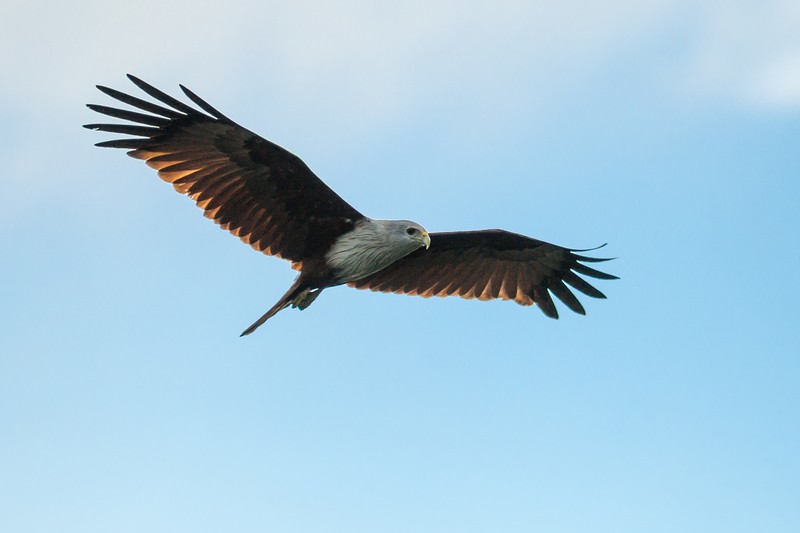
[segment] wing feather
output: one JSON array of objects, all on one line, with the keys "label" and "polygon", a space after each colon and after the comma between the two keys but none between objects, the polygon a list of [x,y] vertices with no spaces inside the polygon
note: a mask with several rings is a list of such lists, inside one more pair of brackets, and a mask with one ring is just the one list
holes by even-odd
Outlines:
[{"label": "wing feather", "polygon": [[580,314],[585,315],[585,309],[575,296],[564,283],[561,279],[553,279],[549,285],[549,291],[557,297],[557,298],[574,312]]},{"label": "wing feather", "polygon": [[595,299],[606,297],[575,272],[598,279],[611,280],[617,277],[586,266],[582,262],[598,263],[609,259],[579,255],[573,250],[502,230],[475,231],[431,234],[430,250],[420,249],[380,271],[349,284],[355,288],[426,296],[458,296],[468,299],[501,299],[512,300],[521,305],[536,305],[550,318],[559,318],[552,294],[571,310],[584,315],[586,310],[569,287]]},{"label": "wing feather", "polygon": [[546,316],[556,319],[558,318],[558,313],[554,303],[545,285],[538,285],[533,287],[533,299]]},{"label": "wing feather", "polygon": [[577,263],[572,269],[576,272],[584,275],[599,279],[615,279],[615,277],[579,263]]},{"label": "wing feather", "polygon": [[582,293],[593,298],[604,299],[605,295],[582,278],[570,271],[565,273],[561,278],[568,284]]},{"label": "wing feather", "polygon": [[[156,116],[150,115],[99,105],[91,104],[87,104],[88,108],[98,113],[112,117],[130,121],[136,123],[160,127],[168,125],[171,122],[167,119]],[[89,129],[97,129],[104,130],[104,124],[91,124],[85,126]]]},{"label": "wing feather", "polygon": [[363,216],[320,180],[298,157],[235,123],[185,87],[180,86],[184,93],[199,109],[182,102],[129,74],[129,79],[156,103],[103,86],[97,86],[100,91],[137,111],[89,103],[89,108],[98,113],[128,122],[123,124],[86,124],[89,129],[130,136],[99,142],[97,146],[129,149],[129,156],[143,160],[179,192],[190,196],[209,218],[259,251],[290,260],[297,266],[310,255],[324,253],[336,237],[352,228]]},{"label": "wing feather", "polygon": [[97,89],[109,96],[115,99],[131,106],[150,113],[162,116],[166,118],[174,119],[184,116],[182,113],[152,103],[105,86],[97,85]]},{"label": "wing feather", "polygon": [[503,275],[506,265],[504,262],[498,262],[491,265],[492,268],[488,269],[489,274],[482,292],[477,298],[481,300],[489,300],[499,298],[500,287]]},{"label": "wing feather", "polygon": [[517,284],[518,282],[519,270],[512,265],[507,265],[506,271],[501,283],[500,297],[505,300],[515,300],[519,289]]}]

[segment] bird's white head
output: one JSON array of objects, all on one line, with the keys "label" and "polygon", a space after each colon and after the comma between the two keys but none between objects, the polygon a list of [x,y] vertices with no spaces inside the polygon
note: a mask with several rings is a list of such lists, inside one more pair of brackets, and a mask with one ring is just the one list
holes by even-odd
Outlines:
[{"label": "bird's white head", "polygon": [[420,225],[411,221],[401,220],[376,220],[365,218],[357,222],[353,230],[339,237],[326,254],[326,262],[335,270],[337,282],[347,282],[359,279],[380,270],[420,248],[430,246],[430,237],[427,231]]},{"label": "bird's white head", "polygon": [[430,245],[430,238],[428,232],[420,225],[412,221],[402,220],[396,221],[380,221],[386,225],[390,238],[399,246],[406,247],[410,247],[412,251],[415,249],[424,246],[427,250]]}]

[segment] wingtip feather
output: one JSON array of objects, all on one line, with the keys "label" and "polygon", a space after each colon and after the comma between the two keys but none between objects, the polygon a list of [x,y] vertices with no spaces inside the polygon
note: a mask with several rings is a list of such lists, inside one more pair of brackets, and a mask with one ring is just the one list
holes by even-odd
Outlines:
[{"label": "wingtip feather", "polygon": [[218,119],[230,122],[231,121],[227,117],[205,101],[192,91],[182,84],[178,84],[183,93],[193,102],[206,112]]}]

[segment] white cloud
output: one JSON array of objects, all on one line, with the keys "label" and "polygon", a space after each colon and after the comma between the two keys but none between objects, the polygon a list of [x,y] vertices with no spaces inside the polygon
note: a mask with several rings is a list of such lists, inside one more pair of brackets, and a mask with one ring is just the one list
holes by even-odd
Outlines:
[{"label": "white cloud", "polygon": [[[293,2],[228,1],[222,4],[213,0],[170,2],[150,0],[123,3],[88,0],[75,3],[6,3],[0,6],[0,47],[11,52],[0,55],[0,67],[7,82],[0,85],[0,111],[30,139],[46,131],[51,138],[76,139],[77,124],[94,119],[82,105],[88,101],[109,102],[92,88],[95,82],[135,91],[122,76],[130,71],[172,93],[183,82],[236,118],[244,116],[228,103],[237,100],[254,117],[239,119],[254,127],[267,121],[257,113],[267,113],[270,122],[283,120],[280,132],[322,138],[352,139],[355,147],[376,128],[428,112],[443,112],[451,121],[470,120],[484,127],[497,116],[508,115],[548,102],[548,94],[601,65],[605,59],[656,23],[666,1],[649,2],[646,8],[637,0],[617,0],[592,8],[577,0],[538,2],[500,1],[491,5],[450,0],[438,2],[418,1],[378,5],[373,2],[301,0]],[[30,176],[19,175],[16,183],[34,183]],[[227,102],[214,97],[215,91],[226,93]],[[71,154],[73,147],[60,147]],[[320,131],[309,131],[309,123]]]},{"label": "white cloud", "polygon": [[793,0],[773,0],[758,2],[726,3],[709,3],[696,13],[699,18],[696,27],[695,44],[691,47],[685,82],[690,91],[701,97],[721,98],[746,105],[777,108],[800,107],[800,3]]},{"label": "white cloud", "polygon": [[[603,69],[634,57],[644,76],[648,67],[657,70],[663,57],[638,56],[649,42],[669,40],[676,51],[670,57],[674,98],[689,95],[702,101],[723,99],[752,106],[800,107],[800,4],[795,0],[768,0],[750,3],[617,0],[589,4],[580,0],[469,2],[450,0],[376,4],[371,2],[302,0],[292,2],[140,0],[126,3],[86,0],[75,3],[5,3],[0,6],[0,62],[5,83],[0,84],[0,108],[7,128],[25,129],[13,135],[16,144],[47,134],[50,139],[70,139],[49,148],[66,159],[76,152],[74,143],[90,142],[76,136],[77,125],[92,118],[82,104],[88,101],[109,101],[93,89],[95,82],[130,89],[122,73],[134,72],[172,93],[183,82],[251,127],[279,121],[282,138],[337,138],[342,146],[351,138],[354,151],[375,129],[432,114],[449,128],[491,128],[493,121],[567,103],[579,86],[590,99],[592,82],[606,76]],[[0,153],[5,169],[16,164],[20,171],[12,181],[20,187],[57,175],[33,176],[38,167],[24,165],[20,155],[36,151],[7,143],[6,153]],[[254,116],[238,113],[231,101],[242,102]],[[228,104],[213,95],[224,91]]]},{"label": "white cloud", "polygon": [[86,92],[87,85],[119,78],[121,72],[135,71],[145,76],[169,76],[188,83],[223,84],[234,77],[262,79],[288,95],[306,99],[338,97],[343,105],[364,107],[368,113],[396,112],[396,108],[431,87],[449,91],[454,84],[466,94],[512,85],[517,74],[530,82],[525,91],[537,91],[554,83],[559,73],[574,71],[603,57],[656,23],[666,1],[649,2],[645,8],[635,0],[617,0],[593,7],[581,2],[496,2],[489,5],[455,1],[402,3],[377,7],[373,3],[308,1],[284,2],[170,2],[143,0],[133,3],[110,3],[91,0],[72,4],[51,4],[44,13],[41,5],[29,4],[0,7],[5,26],[0,34],[0,46],[17,52],[0,56],[0,67],[16,81],[0,88],[4,97],[34,107],[54,105]]},{"label": "white cloud", "polygon": [[0,89],[7,106],[47,110],[82,99],[94,82],[112,83],[130,70],[161,84],[183,82],[207,91],[247,83],[262,95],[265,87],[282,101],[319,107],[312,110],[375,121],[396,118],[414,106],[452,101],[469,106],[470,101],[498,100],[498,105],[529,106],[553,96],[570,83],[579,83],[658,35],[690,43],[676,47],[683,60],[675,86],[702,96],[722,96],[752,104],[794,104],[800,102],[800,87],[796,76],[800,43],[800,4],[794,0],[770,0],[738,3],[613,0],[600,3],[577,1],[500,1],[489,4],[448,0],[377,4],[352,0],[333,3],[314,0],[287,2],[230,1],[223,4],[209,0],[173,2],[142,0],[132,3],[112,3],[90,0],[74,3],[2,5],[0,46],[11,52],[0,56],[0,65],[7,81]]},{"label": "white cloud", "polygon": [[784,107],[790,106],[795,107],[800,107],[800,45],[797,48],[783,52],[765,63],[758,77],[759,81],[753,86],[751,96],[755,101],[770,105]]}]

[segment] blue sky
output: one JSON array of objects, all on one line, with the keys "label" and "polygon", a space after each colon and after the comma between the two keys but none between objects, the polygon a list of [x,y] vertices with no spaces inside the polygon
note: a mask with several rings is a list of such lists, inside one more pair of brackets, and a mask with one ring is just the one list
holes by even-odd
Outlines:
[{"label": "blue sky", "polygon": [[[602,2],[407,3],[382,8],[369,3],[162,2],[3,5],[0,9],[3,83],[0,87],[0,196],[6,200],[0,221],[0,531],[527,532],[795,531],[800,519],[800,428],[797,242],[800,153],[800,10],[795,2]],[[609,299],[584,299],[586,318],[563,311],[559,322],[512,303],[413,298],[340,288],[328,290],[305,312],[284,311],[247,339],[237,335],[276,301],[294,279],[288,263],[256,253],[208,221],[142,163],[91,145],[105,137],[79,127],[96,119],[84,103],[109,103],[93,84],[133,91],[124,73],[132,72],[173,95],[182,82],[236,121],[297,153],[337,192],[370,217],[415,219],[431,231],[500,227],[574,248],[609,243],[600,253],[618,258],[606,267],[622,280],[597,284]]]}]

